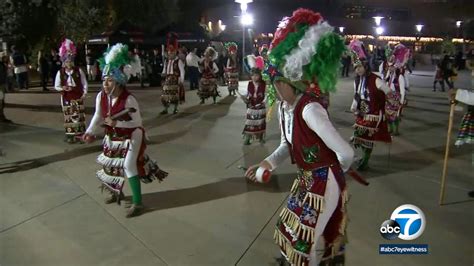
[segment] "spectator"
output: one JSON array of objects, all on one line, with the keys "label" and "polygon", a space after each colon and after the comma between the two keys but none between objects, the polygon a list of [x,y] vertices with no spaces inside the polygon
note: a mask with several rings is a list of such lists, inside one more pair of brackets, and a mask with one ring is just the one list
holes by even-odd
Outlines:
[{"label": "spectator", "polygon": [[57,72],[61,69],[62,65],[60,58],[56,50],[52,49],[51,48],[50,65],[50,74],[53,84],[56,77]]},{"label": "spectator", "polygon": [[199,71],[198,67],[201,60],[197,55],[197,48],[194,48],[186,57],[186,64],[188,68],[189,73],[190,85],[190,90],[194,90],[199,88]]},{"label": "spectator", "polygon": [[1,56],[2,60],[0,63],[0,122],[11,122],[10,120],[6,119],[4,112],[5,102],[5,96],[7,84],[7,74],[8,62],[4,62],[9,60],[3,60],[4,57],[9,58],[2,54]]},{"label": "spectator", "polygon": [[93,54],[91,49],[87,49],[86,56],[87,73],[87,77],[89,81],[95,81],[96,77],[96,71],[97,73],[96,64],[96,59]]},{"label": "spectator", "polygon": [[222,86],[226,86],[227,84],[225,72],[226,65],[228,60],[227,52],[225,48],[222,53],[219,54],[218,61],[219,72],[218,77]]},{"label": "spectator", "polygon": [[445,55],[442,61],[441,62],[441,71],[443,76],[444,82],[449,85],[448,86],[449,89],[453,89],[454,85],[452,79],[455,75],[453,68],[452,63],[449,57],[449,55]]},{"label": "spectator", "polygon": [[151,86],[161,86],[161,73],[163,69],[163,58],[162,56],[159,48],[154,48],[153,50],[153,54],[150,59],[151,68],[150,85]]},{"label": "spectator", "polygon": [[349,76],[349,72],[351,61],[350,53],[349,52],[345,52],[343,55],[342,60],[342,66],[343,64],[342,72],[342,77],[347,77]]},{"label": "spectator", "polygon": [[5,80],[5,87],[7,92],[11,92],[13,91],[14,81],[15,80],[14,75],[13,67],[11,63],[10,62],[9,58],[5,53],[1,59],[2,64],[5,66],[6,75]]},{"label": "spectator", "polygon": [[42,88],[43,91],[49,91],[47,87],[50,73],[49,72],[49,67],[50,69],[49,63],[45,56],[44,52],[41,49],[38,53],[38,71],[40,74],[40,81]]},{"label": "spectator", "polygon": [[12,64],[14,68],[14,72],[16,76],[17,84],[19,87],[19,89],[28,89],[28,72],[27,59],[25,55],[19,51],[17,50],[15,46],[11,46],[12,53],[10,58],[11,64]]},{"label": "spectator", "polygon": [[464,52],[460,51],[456,54],[455,59],[455,66],[458,70],[462,70],[464,69],[463,58],[463,53]]}]

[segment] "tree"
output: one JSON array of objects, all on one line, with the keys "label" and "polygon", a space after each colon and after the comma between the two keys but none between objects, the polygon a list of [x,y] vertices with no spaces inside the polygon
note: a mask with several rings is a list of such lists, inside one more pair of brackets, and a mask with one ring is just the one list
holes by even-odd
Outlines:
[{"label": "tree", "polygon": [[77,42],[85,42],[90,35],[103,31],[107,25],[107,15],[104,4],[102,6],[101,1],[87,0],[57,0],[58,4],[57,17],[57,22],[58,28],[63,35]]}]

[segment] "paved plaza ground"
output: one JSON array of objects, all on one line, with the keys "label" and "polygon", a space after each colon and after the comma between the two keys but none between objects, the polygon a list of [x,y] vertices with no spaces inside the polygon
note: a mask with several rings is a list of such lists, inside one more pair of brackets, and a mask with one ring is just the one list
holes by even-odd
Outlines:
[{"label": "paved plaza ground", "polygon": [[[62,115],[59,105],[59,94],[35,89],[8,94],[6,115],[14,124],[0,124],[0,144],[3,154],[0,158],[0,266],[28,265],[274,265],[279,252],[272,239],[274,225],[280,209],[284,205],[296,169],[288,161],[275,172],[272,181],[265,185],[247,183],[238,165],[256,164],[277,147],[280,139],[275,112],[268,126],[266,144],[243,145],[241,134],[246,106],[240,99],[228,96],[226,88],[220,87],[221,97],[216,105],[200,105],[195,91],[188,91],[187,100],[177,115],[158,116],[161,109],[159,88],[142,88],[134,85],[129,88],[138,100],[149,139],[147,152],[171,175],[162,183],[156,182],[142,186],[144,203],[148,207],[146,214],[126,220],[124,205],[105,205],[94,174],[98,167],[94,160],[101,150],[100,143],[69,145],[63,142]],[[364,174],[371,184],[366,188],[348,179],[350,195],[346,265],[473,265],[474,243],[474,202],[466,193],[474,188],[472,147],[451,148],[446,193],[446,206],[438,206],[441,173],[445,146],[449,107],[446,93],[432,91],[432,71],[415,71],[411,77],[411,88],[400,129],[401,135],[395,138],[392,145],[379,144],[375,147],[369,171]],[[395,208],[405,203],[414,204],[424,212],[427,224],[424,234],[413,242],[384,240],[379,233],[380,224],[387,219]],[[340,79],[337,93],[331,98],[330,117],[342,136],[348,140],[352,133],[353,116],[349,111],[353,93],[352,78]],[[383,243],[421,243],[429,245],[429,255],[379,255],[378,246]],[[94,100],[99,88],[97,83],[86,98],[86,114],[89,122],[94,110]],[[471,86],[469,73],[461,72],[457,84],[461,87]],[[455,112],[453,138],[463,112]],[[246,83],[240,82],[240,92],[244,92]],[[130,196],[128,185],[124,194]]]}]

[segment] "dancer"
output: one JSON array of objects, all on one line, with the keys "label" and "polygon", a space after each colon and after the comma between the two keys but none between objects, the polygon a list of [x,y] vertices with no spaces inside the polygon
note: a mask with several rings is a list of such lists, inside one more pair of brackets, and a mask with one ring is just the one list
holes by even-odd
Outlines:
[{"label": "dancer", "polygon": [[131,72],[129,63],[128,46],[119,43],[110,48],[99,61],[102,72],[103,90],[96,96],[95,114],[84,136],[84,142],[92,142],[97,134],[105,133],[103,144],[103,153],[98,156],[97,161],[103,168],[97,172],[97,177],[102,184],[102,188],[111,193],[105,200],[107,204],[120,201],[123,197],[122,190],[127,177],[132,193],[132,204],[125,214],[127,218],[139,215],[143,212],[144,208],[142,203],[141,186],[140,182],[149,183],[156,179],[162,181],[168,174],[160,169],[156,163],[145,154],[145,134],[137,100],[126,88],[126,84]]},{"label": "dancer", "polygon": [[269,55],[271,63],[266,71],[271,85],[267,89],[268,105],[273,105],[277,94],[282,101],[279,105],[281,137],[281,144],[273,153],[259,164],[249,167],[245,177],[255,181],[257,169],[273,170],[289,156],[299,169],[286,206],[282,209],[275,231],[275,239],[281,250],[282,255],[293,265],[316,265],[343,262],[344,239],[346,220],[346,206],[347,194],[344,173],[351,165],[354,153],[350,145],[341,137],[332,124],[327,113],[327,103],[322,96],[334,91],[339,70],[341,56],[345,48],[344,41],[324,19],[320,14],[306,9],[297,9],[291,17],[284,18],[275,33],[270,49]]},{"label": "dancer", "polygon": [[226,48],[228,54],[228,58],[227,62],[226,69],[225,69],[228,81],[228,87],[229,95],[233,95],[235,96],[238,89],[239,75],[238,66],[237,51],[238,47],[236,43],[232,42],[230,42],[225,44],[225,48]]},{"label": "dancer", "polygon": [[245,99],[247,105],[246,120],[244,130],[243,129],[244,143],[246,145],[250,145],[251,141],[255,139],[260,141],[260,143],[265,143],[266,119],[265,96],[265,89],[266,85],[262,78],[261,69],[254,67],[251,71],[251,81],[249,81],[247,88],[247,95]]},{"label": "dancer", "polygon": [[216,104],[216,99],[218,95],[217,86],[217,74],[219,70],[216,63],[214,62],[217,58],[218,54],[213,47],[207,47],[204,53],[204,60],[199,63],[199,71],[202,75],[200,81],[200,85],[199,89],[198,94],[201,100],[200,104],[204,104],[205,100],[210,97],[214,98],[213,99],[213,103]]},{"label": "dancer", "polygon": [[178,104],[184,102],[184,95],[185,95],[183,82],[184,83],[185,72],[184,65],[183,61],[177,57],[178,44],[176,39],[172,44],[169,35],[167,50],[167,58],[165,61],[163,69],[162,74],[165,78],[161,100],[164,107],[164,110],[160,113],[161,115],[168,114],[168,109],[170,105],[174,105],[173,114],[178,113]]},{"label": "dancer", "polygon": [[85,114],[84,99],[88,90],[87,78],[84,72],[78,67],[74,66],[74,60],[76,53],[76,48],[73,42],[66,38],[61,45],[59,51],[59,55],[63,65],[61,69],[56,73],[54,88],[61,93],[61,103],[64,116],[64,126],[66,134],[65,141],[71,144],[72,143],[81,142],[81,136],[84,134],[86,126],[85,121]]},{"label": "dancer", "polygon": [[359,148],[363,151],[363,156],[358,165],[358,170],[367,170],[368,164],[374,145],[374,141],[379,141],[387,143],[391,143],[391,137],[388,131],[385,116],[385,93],[390,93],[390,90],[383,80],[377,75],[373,73],[370,69],[366,54],[362,42],[354,40],[348,45],[352,52],[352,56],[353,66],[357,75],[354,84],[354,99],[352,103],[351,110],[355,116],[354,132],[351,141],[355,148]]},{"label": "dancer", "polygon": [[409,53],[407,48],[400,44],[394,48],[393,53],[388,62],[388,72],[385,79],[388,84],[387,84],[391,90],[391,93],[387,94],[386,99],[385,110],[388,123],[389,127],[389,131],[392,135],[397,136],[399,135],[400,113],[402,107],[405,103],[405,97],[406,93],[405,86],[405,78],[401,73],[401,69],[407,62]]}]

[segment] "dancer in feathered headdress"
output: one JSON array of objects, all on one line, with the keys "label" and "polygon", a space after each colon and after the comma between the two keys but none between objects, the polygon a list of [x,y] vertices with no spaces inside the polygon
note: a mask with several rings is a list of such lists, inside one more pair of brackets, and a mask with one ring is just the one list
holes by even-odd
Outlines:
[{"label": "dancer in feathered headdress", "polygon": [[66,38],[62,43],[59,49],[59,55],[62,62],[62,68],[57,73],[55,79],[55,89],[61,93],[61,102],[64,115],[64,125],[66,133],[65,141],[69,143],[75,143],[80,140],[80,136],[85,132],[85,109],[83,100],[87,93],[88,85],[86,76],[82,70],[78,67],[74,66],[74,60],[76,53],[76,48],[73,42]]},{"label": "dancer in feathered headdress", "polygon": [[218,55],[217,51],[211,47],[207,47],[204,52],[204,56],[203,60],[199,64],[199,71],[201,74],[200,86],[198,91],[198,95],[201,100],[200,104],[204,104],[205,100],[210,97],[214,98],[213,99],[213,103],[216,104],[216,99],[219,94],[217,90],[217,73],[220,71],[215,61],[217,59]]},{"label": "dancer in feathered headdress", "polygon": [[[281,125],[281,144],[273,153],[258,165],[250,167],[246,173],[247,179],[256,180],[256,174],[266,170],[273,170],[289,156],[299,169],[291,191],[287,205],[282,210],[275,232],[275,239],[286,259],[293,265],[318,265],[322,260],[326,261],[342,254],[343,250],[346,215],[345,211],[347,196],[344,174],[349,168],[353,160],[354,152],[351,147],[338,133],[329,119],[327,111],[329,93],[335,91],[337,77],[339,72],[341,56],[346,47],[343,40],[323,18],[320,14],[307,9],[298,9],[289,17],[284,18],[279,24],[270,47],[269,55],[270,63],[266,72],[268,76],[267,101],[269,105],[273,105],[277,97],[282,101],[278,106]],[[316,246],[323,236],[325,240],[325,246]],[[322,258],[316,255],[316,250],[324,250]]]},{"label": "dancer in feathered headdress", "polygon": [[103,153],[98,156],[97,161],[103,168],[95,174],[102,184],[102,188],[111,193],[106,199],[105,203],[119,202],[123,197],[122,190],[127,177],[132,193],[132,205],[127,211],[126,217],[132,217],[141,214],[144,208],[142,204],[141,189],[141,182],[150,183],[155,179],[162,180],[169,174],[160,169],[155,161],[149,158],[145,153],[146,146],[145,141],[145,133],[138,103],[136,99],[125,87],[131,73],[135,71],[131,65],[127,46],[119,43],[113,46],[104,53],[104,57],[99,60],[102,72],[103,88],[96,97],[95,114],[83,138],[87,142],[92,142],[96,135],[106,134],[103,141]]},{"label": "dancer in feathered headdress", "polygon": [[261,75],[262,68],[258,66],[256,62],[249,61],[250,65],[251,80],[248,83],[246,96],[241,96],[247,105],[246,118],[243,133],[245,145],[250,145],[252,140],[257,140],[261,143],[265,143],[266,121],[265,92],[266,84]]},{"label": "dancer in feathered headdress", "polygon": [[409,50],[403,44],[399,44],[394,47],[393,52],[388,61],[388,70],[385,76],[385,80],[391,91],[387,96],[385,107],[386,116],[389,127],[389,131],[392,135],[397,136],[399,135],[399,129],[401,109],[406,102],[406,87],[407,83],[403,73],[403,68],[407,61],[409,56]]},{"label": "dancer in feathered headdress", "polygon": [[228,87],[229,95],[236,95],[236,91],[238,90],[239,80],[238,62],[237,53],[238,45],[234,42],[229,42],[224,44],[227,51],[228,58],[225,70],[228,82]]},{"label": "dancer in feathered headdress", "polygon": [[163,87],[163,92],[161,96],[161,101],[165,109],[160,113],[161,115],[168,114],[168,109],[170,105],[174,105],[173,114],[176,114],[178,111],[178,104],[184,103],[185,99],[184,81],[185,73],[184,62],[178,58],[177,54],[178,52],[178,43],[176,34],[169,33],[168,37],[167,52],[167,56],[163,66],[162,76],[164,76],[165,80]]},{"label": "dancer in feathered headdress", "polygon": [[368,164],[375,141],[379,141],[387,143],[391,143],[391,137],[388,132],[387,127],[387,123],[385,119],[385,95],[389,90],[385,83],[379,76],[372,72],[368,63],[366,53],[362,42],[358,40],[354,40],[350,42],[349,47],[352,54],[352,58],[353,66],[357,75],[354,84],[354,99],[352,103],[351,110],[355,116],[354,133],[351,141],[355,148],[360,148],[364,154],[358,165],[358,170],[364,170],[368,168]]}]

